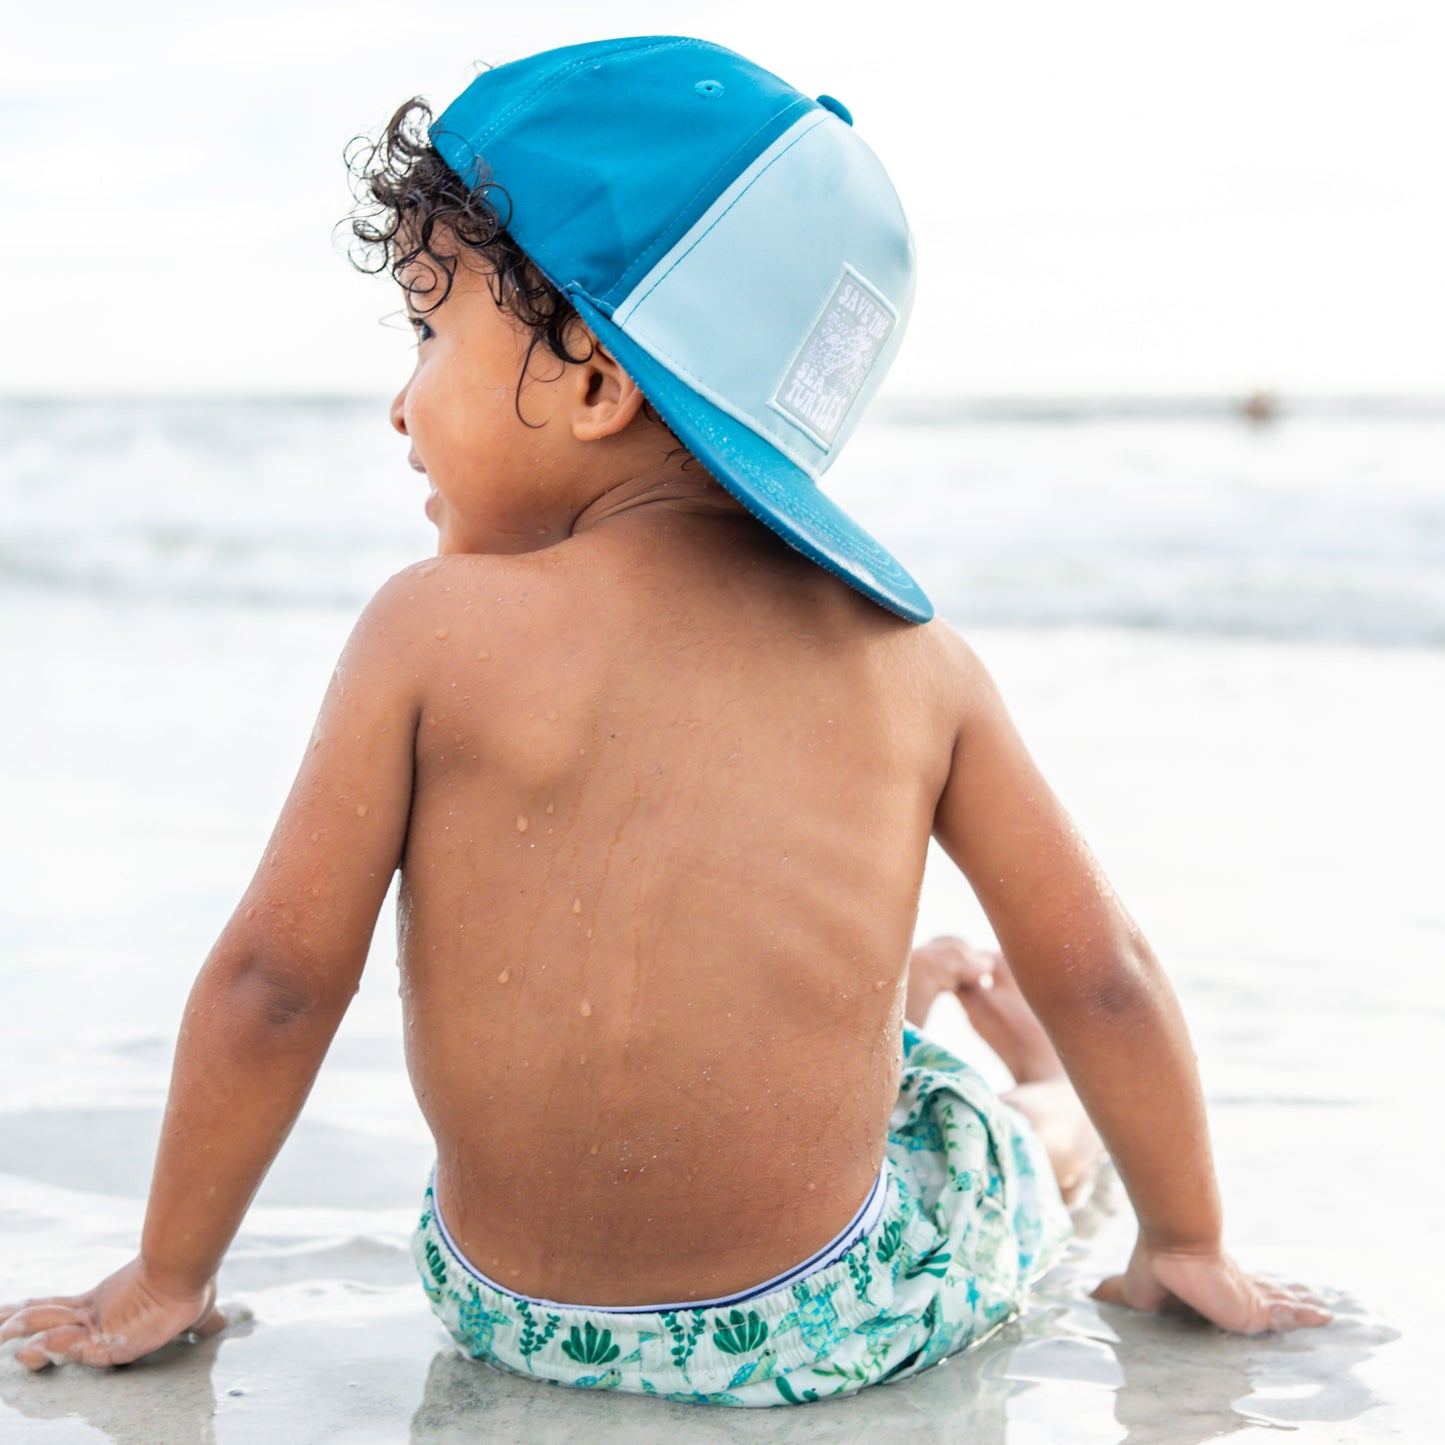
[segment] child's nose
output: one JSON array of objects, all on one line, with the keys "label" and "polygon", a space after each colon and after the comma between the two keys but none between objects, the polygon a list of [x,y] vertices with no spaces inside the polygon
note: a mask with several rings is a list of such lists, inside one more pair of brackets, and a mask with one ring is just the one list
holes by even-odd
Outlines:
[{"label": "child's nose", "polygon": [[405,419],[404,408],[408,388],[404,386],[392,401],[390,408],[390,421],[393,428],[403,435],[408,435]]}]

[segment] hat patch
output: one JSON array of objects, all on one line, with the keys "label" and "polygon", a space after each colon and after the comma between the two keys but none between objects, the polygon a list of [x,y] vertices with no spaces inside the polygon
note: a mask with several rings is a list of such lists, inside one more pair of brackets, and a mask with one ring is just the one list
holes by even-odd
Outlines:
[{"label": "hat patch", "polygon": [[826,449],[830,448],[898,320],[895,309],[851,267],[845,265],[831,294],[768,404]]}]

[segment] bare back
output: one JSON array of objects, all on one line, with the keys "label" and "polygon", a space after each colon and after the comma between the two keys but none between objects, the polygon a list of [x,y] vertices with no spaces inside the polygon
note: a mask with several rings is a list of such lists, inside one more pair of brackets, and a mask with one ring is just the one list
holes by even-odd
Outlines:
[{"label": "bare back", "polygon": [[933,812],[948,775],[952,737],[928,702],[930,632],[892,618],[794,554],[749,519],[681,516],[598,528],[540,553],[447,559],[431,643],[421,647],[414,789],[405,845],[400,933],[409,1063],[419,1099],[438,1142],[440,1199],[454,1235],[478,1265],[514,1289],[567,1302],[623,1304],[704,1297],[749,1286],[803,1259],[845,1225],[877,1174],[896,1088],[904,977]]}]

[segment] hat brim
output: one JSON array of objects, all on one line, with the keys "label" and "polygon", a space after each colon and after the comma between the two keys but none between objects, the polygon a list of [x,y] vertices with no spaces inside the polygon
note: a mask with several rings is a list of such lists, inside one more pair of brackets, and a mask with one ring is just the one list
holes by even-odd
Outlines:
[{"label": "hat brim", "polygon": [[929,621],[935,613],[924,591],[894,557],[820,490],[813,478],[753,430],[697,394],[616,325],[586,295],[573,290],[567,296],[596,337],[629,374],[670,429],[718,483],[796,550],[900,617],[917,624]]}]

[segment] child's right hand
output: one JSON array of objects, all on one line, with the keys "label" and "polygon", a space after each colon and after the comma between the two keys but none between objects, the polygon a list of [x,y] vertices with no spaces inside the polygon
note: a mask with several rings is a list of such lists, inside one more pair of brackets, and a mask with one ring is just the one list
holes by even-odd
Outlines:
[{"label": "child's right hand", "polygon": [[205,1337],[225,1328],[226,1320],[215,1304],[216,1288],[214,1279],[198,1294],[178,1295],[160,1290],[147,1276],[142,1260],[136,1259],[83,1295],[29,1300],[17,1305],[0,1306],[0,1340],[25,1339],[15,1357],[31,1371],[70,1361],[96,1366],[127,1364],[187,1333]]},{"label": "child's right hand", "polygon": [[1153,1313],[1179,1301],[1223,1329],[1250,1334],[1328,1324],[1334,1316],[1301,1286],[1280,1284],[1246,1274],[1222,1248],[1198,1253],[1152,1249],[1141,1236],[1125,1273],[1105,1279],[1092,1293],[1095,1299]]}]

